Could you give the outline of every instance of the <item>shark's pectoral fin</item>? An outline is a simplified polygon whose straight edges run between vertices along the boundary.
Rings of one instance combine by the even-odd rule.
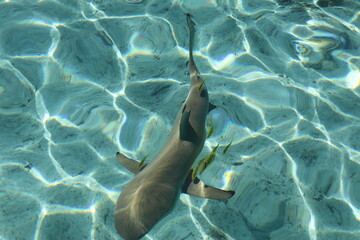
[[[209,103],[209,105],[208,112],[209,112],[217,107],[213,104],[211,103]]]
[[[135,174],[139,173],[142,169],[146,167],[146,164],[139,166],[139,162],[136,161],[127,157],[121,153],[119,152],[117,152],[116,157],[117,155],[117,160],[125,167],[130,171]]]
[[[192,175],[192,169],[184,184],[182,188],[182,192],[191,195],[204,198],[214,199],[221,200],[225,200],[233,196],[236,193],[233,191],[229,191],[223,190],[209,186],[204,183],[199,179],[196,176],[196,178],[192,180],[191,173]]]

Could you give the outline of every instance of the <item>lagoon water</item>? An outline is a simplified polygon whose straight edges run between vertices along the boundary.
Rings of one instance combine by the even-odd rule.
[[[195,60],[209,90],[210,101],[218,107],[208,115],[213,121],[214,132],[207,140],[199,159],[220,143],[215,161],[198,177],[209,185],[237,191],[228,201],[207,200],[182,194],[173,211],[153,228],[143,239],[175,240],[225,239],[250,240],[360,240],[360,3],[356,0],[168,0],[127,1],[123,0],[2,0],[0,4],[0,240],[39,240],[120,239],[114,228],[114,206],[118,195],[133,175],[117,162],[114,154],[119,151],[139,161],[148,154],[147,162],[156,155],[166,139],[177,112],[189,89],[189,78],[187,70],[188,50],[188,32],[184,14],[190,12],[196,25]],[[223,150],[231,141],[231,145],[224,155]]]

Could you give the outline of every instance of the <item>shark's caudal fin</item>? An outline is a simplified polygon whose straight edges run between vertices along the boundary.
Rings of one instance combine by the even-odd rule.
[[[190,14],[186,14],[187,26],[188,24],[190,34],[189,41],[189,49],[190,57],[189,62],[193,62],[193,48],[194,42],[195,24],[191,19],[191,18]]]
[[[190,78],[191,82],[191,86],[199,86],[199,91],[201,88],[203,84],[204,86],[204,80],[203,80],[199,71],[197,68],[193,58],[193,49],[195,34],[195,26],[194,28],[195,23],[191,20],[191,18],[189,14],[186,14],[186,18],[190,33],[189,36],[189,65],[188,63]]]
[[[139,166],[139,162],[136,161],[127,157],[121,153],[119,152],[117,152],[116,157],[117,155],[117,160],[125,167],[130,171],[135,174],[139,173],[147,164],[142,164],[144,165]]]
[[[191,170],[182,188],[182,192],[191,195],[199,197],[211,199],[224,200],[228,199],[234,195],[236,193],[233,191],[228,191],[215,188],[207,185],[200,180],[200,179],[196,178],[192,180],[192,171],[194,170]]]

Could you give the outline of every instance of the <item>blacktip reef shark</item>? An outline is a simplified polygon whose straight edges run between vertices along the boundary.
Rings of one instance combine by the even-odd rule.
[[[234,195],[235,191],[226,191],[209,186],[200,181],[196,176],[193,180],[191,167],[202,149],[205,141],[206,135],[205,122],[208,111],[212,109],[212,105],[209,107],[209,100],[207,88],[195,64],[193,57],[193,48],[195,28],[195,24],[191,19],[189,14],[186,14],[187,22],[190,31],[189,52],[189,71],[191,83],[189,92],[178,113],[167,141],[161,150],[149,164],[142,165],[135,161],[118,152],[117,157],[118,161],[137,176],[133,180],[129,182],[118,198],[115,210],[115,226],[118,233],[126,240],[136,240],[141,238],[150,231],[155,224],[170,212],[179,197],[180,193],[186,193],[194,196],[212,199],[226,200]]]

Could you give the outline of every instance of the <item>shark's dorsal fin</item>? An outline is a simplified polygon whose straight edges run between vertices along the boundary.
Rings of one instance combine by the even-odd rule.
[[[184,141],[189,141],[194,143],[197,142],[198,138],[196,133],[191,124],[189,120],[190,119],[191,109],[188,113],[185,109],[186,107],[185,105],[184,107],[181,118],[180,127],[180,139]]]
[[[125,167],[130,171],[135,174],[139,173],[142,169],[146,167],[147,164],[142,164],[144,165],[139,166],[139,162],[136,161],[127,157],[121,153],[119,152],[117,152],[116,157],[117,155],[117,160]]]
[[[236,193],[233,191],[229,191],[223,190],[209,186],[204,183],[198,178],[196,176],[196,178],[192,180],[192,171],[194,170],[191,170],[182,188],[182,192],[191,195],[199,197],[211,199],[224,200],[228,199],[234,195]]]

